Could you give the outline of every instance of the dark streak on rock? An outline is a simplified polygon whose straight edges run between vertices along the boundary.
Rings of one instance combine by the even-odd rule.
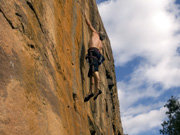
[[[42,32],[44,33],[44,31],[42,27],[42,25],[38,16],[33,6],[30,2],[27,1],[27,3],[28,5],[35,15],[40,27]]]
[[[16,16],[21,17],[23,16],[18,13],[15,13]]]
[[[12,29],[16,29],[15,28],[12,23],[7,17],[4,12],[0,9],[0,11],[3,15],[7,22],[8,22]]]

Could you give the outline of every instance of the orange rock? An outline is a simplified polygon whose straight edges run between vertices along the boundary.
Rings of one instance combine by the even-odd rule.
[[[106,60],[100,67],[100,76],[101,80],[100,85],[103,94],[95,101],[92,100],[85,104],[83,100],[89,89],[89,78],[87,77],[88,69],[88,64],[85,60],[85,56],[87,52],[89,39],[91,34],[81,12],[86,10],[91,21],[96,30],[104,30],[103,24],[100,17],[95,0],[90,1],[78,0],[79,1],[71,0],[66,1],[64,0],[30,0],[1,0],[0,3],[0,87],[0,135],[96,135],[123,135],[123,131],[120,116],[119,105],[114,67],[113,57],[109,39],[106,39],[103,52]]]

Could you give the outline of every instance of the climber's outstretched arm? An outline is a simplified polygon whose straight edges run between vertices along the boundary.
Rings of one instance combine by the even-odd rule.
[[[89,27],[92,31],[93,32],[97,33],[97,31],[95,30],[87,17],[86,13],[84,14],[86,21],[86,22]]]

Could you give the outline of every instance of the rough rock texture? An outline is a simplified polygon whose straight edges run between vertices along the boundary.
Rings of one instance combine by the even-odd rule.
[[[85,60],[85,56],[88,48],[88,42],[91,33],[82,15],[82,11],[86,11],[94,27],[98,30],[105,30],[98,12],[95,0],[0,0],[0,135],[123,135],[119,109],[119,103],[117,95],[117,90],[112,52],[109,40],[104,41],[104,46],[103,54],[106,60],[100,68],[100,76],[101,80],[100,84],[103,94],[95,101],[92,100],[84,104],[83,100],[89,89],[89,78],[87,77],[88,69],[88,64]]]

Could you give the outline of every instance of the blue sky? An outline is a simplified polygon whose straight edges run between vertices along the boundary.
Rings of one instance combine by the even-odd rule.
[[[99,11],[111,42],[111,44],[115,61],[115,66],[118,89],[118,95],[120,102],[121,119],[123,123],[124,133],[131,135],[158,135],[161,124],[166,118],[165,113],[166,109],[163,107],[166,102],[172,95],[180,97],[180,82],[179,84],[180,76],[180,5],[180,0],[114,0],[97,0]]]

